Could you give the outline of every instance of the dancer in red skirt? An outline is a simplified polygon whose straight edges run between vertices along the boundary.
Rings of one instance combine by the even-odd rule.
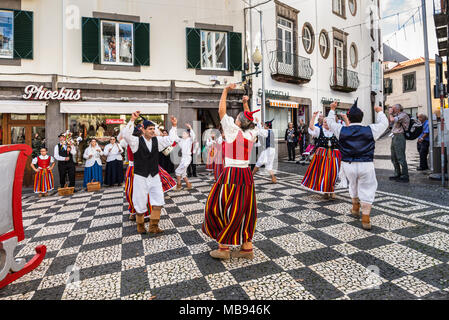
[[[254,181],[249,164],[251,150],[259,132],[254,122],[253,114],[248,107],[248,97],[243,98],[244,111],[239,114],[235,120],[226,114],[226,105],[227,95],[229,91],[237,87],[234,83],[224,89],[220,102],[219,113],[225,138],[225,167],[217,182],[213,185],[207,200],[205,210],[205,219],[202,226],[202,231],[207,235],[217,241],[220,249],[210,252],[211,257],[219,259],[229,259],[231,255],[229,246],[241,246],[240,251],[233,253],[233,257],[239,257],[251,259],[254,257],[252,243],[257,217],[257,210]]]
[[[225,139],[224,134],[222,128],[220,128],[221,135],[217,140],[217,154],[215,158],[215,160],[213,164],[214,176],[215,182],[217,181],[223,171],[225,164],[225,150],[224,152],[225,146]]]
[[[134,156],[129,146],[127,146],[127,152],[129,161],[129,165],[127,169],[126,174],[125,195],[129,205],[128,209],[130,213],[130,220],[135,221],[136,219],[136,211],[133,204],[132,199],[133,191],[134,169]],[[176,182],[159,164],[159,173],[164,193],[169,191],[176,187]],[[137,125],[133,133],[134,136],[138,137],[142,134],[141,129],[142,125]],[[149,196],[148,195],[147,207],[148,211],[143,216],[148,217],[151,213],[151,208]]]
[[[39,197],[47,196],[49,191],[53,190],[54,186],[54,180],[53,176],[52,171],[55,165],[54,157],[47,155],[47,148],[43,147],[40,151],[40,155],[32,160],[31,167],[36,172],[35,176],[34,185],[34,192],[39,194]]]
[[[215,134],[215,132],[212,132],[210,136],[211,137],[206,140],[206,150],[207,154],[206,163],[206,170],[210,172],[214,170],[214,165],[217,155],[217,150],[218,152],[217,145],[217,140]]]
[[[314,156],[302,181],[301,185],[312,191],[324,194],[325,199],[335,199],[335,184],[339,174],[341,159],[341,154],[338,148],[338,140],[335,136],[329,129],[328,123],[324,120],[322,128],[315,126],[314,123],[318,112],[315,111],[309,125],[309,134],[316,138],[316,145],[317,149]]]

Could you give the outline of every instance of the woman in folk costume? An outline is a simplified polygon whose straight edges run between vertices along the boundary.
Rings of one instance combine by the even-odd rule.
[[[357,106],[357,100],[348,113],[349,126],[344,126],[335,122],[335,112],[337,104],[333,103],[327,119],[330,129],[336,136],[339,140],[340,148],[342,155],[342,161],[341,176],[343,184],[349,180],[349,192],[352,199],[353,206],[351,212],[352,216],[356,218],[360,218],[360,208],[362,211],[362,227],[367,230],[371,230],[370,216],[372,205],[375,199],[375,195],[377,188],[377,180],[373,161],[375,148],[375,141],[378,140],[388,127],[389,122],[381,107],[377,106],[374,109],[376,113],[376,123],[368,126],[362,126],[363,112]]]
[[[123,149],[114,136],[110,138],[110,144],[106,145],[103,152],[106,157],[107,155],[106,169],[105,184],[109,186],[112,186],[116,184],[121,187],[124,179],[123,170],[123,156],[122,158]]]
[[[87,147],[84,152],[83,157],[86,161],[85,164],[83,186],[85,188],[87,188],[87,184],[93,181],[100,182],[101,186],[103,183],[103,174],[101,156],[103,155],[103,151],[97,143],[96,139],[91,139],[88,149]]]
[[[224,169],[225,163],[225,137],[222,128],[220,128],[221,135],[217,140],[216,147],[217,145],[217,154],[213,166],[215,183],[218,180],[220,176]]]
[[[210,136],[206,141],[207,158],[206,161],[206,170],[209,171],[213,171],[214,167],[215,160],[217,156],[217,150],[218,152],[217,145],[217,141],[215,132],[215,128],[213,132],[211,132]]]
[[[276,152],[275,154],[275,150],[274,133],[272,129],[272,123],[274,119],[270,121],[266,121],[264,127],[261,126],[258,120],[256,120],[259,131],[259,137],[261,137],[264,144],[264,150],[262,151],[254,169],[253,170],[253,175],[255,175],[264,164],[266,169],[270,173],[272,181],[275,185],[277,182],[276,176],[274,174],[273,168]]]
[[[324,119],[322,128],[313,125],[319,112],[315,112],[310,122],[308,131],[310,135],[316,139],[316,151],[304,177],[301,184],[306,188],[312,191],[324,194],[325,199],[335,199],[335,184],[339,174],[341,159],[341,155],[338,144],[338,138],[330,131],[326,120]]]
[[[53,157],[47,154],[47,148],[44,147],[40,149],[40,155],[34,158],[31,164],[32,169],[36,172],[35,176],[34,185],[34,192],[39,194],[39,197],[47,196],[49,191],[53,190],[54,186],[54,180],[53,176],[52,171],[55,165],[55,161]]]
[[[176,169],[175,172],[177,180],[177,185],[175,190],[179,192],[182,188],[181,177],[185,182],[188,190],[192,189],[192,185],[188,179],[187,174],[187,170],[192,160],[192,150],[193,142],[195,138],[195,134],[190,124],[186,124],[189,130],[184,130],[182,134],[182,139],[177,136],[175,140],[181,149],[182,156],[180,163]]]
[[[159,161],[160,165],[167,173],[171,174],[175,172],[174,164],[172,163],[171,158],[170,159],[171,154],[166,155],[162,152],[160,152],[159,157]],[[166,129],[162,129],[161,132],[161,136],[168,136],[168,132]],[[176,146],[176,142],[175,141],[171,147],[175,147]]]
[[[220,248],[209,253],[213,258],[222,259],[229,259],[231,255],[229,246],[241,245],[240,251],[233,253],[233,257],[239,257],[251,259],[254,257],[252,243],[256,223],[257,215],[255,188],[252,174],[249,166],[250,154],[258,133],[258,129],[253,121],[253,114],[258,111],[250,112],[248,104],[249,97],[244,97],[243,101],[244,111],[239,114],[235,120],[226,114],[226,103],[228,92],[237,87],[234,83],[224,89],[220,101],[219,114],[226,141],[225,152],[225,167],[217,182],[213,185],[208,197],[205,208],[205,219],[201,228],[204,233],[218,242]]]

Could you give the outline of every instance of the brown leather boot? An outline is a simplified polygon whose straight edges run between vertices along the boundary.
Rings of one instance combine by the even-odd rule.
[[[251,260],[255,258],[254,257],[253,249],[242,249],[238,251],[235,251],[230,255],[234,258],[243,258]]]
[[[175,187],[175,191],[181,191],[183,188],[181,184],[177,184],[176,189]]]
[[[130,214],[129,219],[131,221],[136,221],[136,215],[134,214]]]
[[[229,248],[225,249],[220,248],[216,250],[210,252],[211,257],[212,257],[216,259],[229,260],[230,258],[230,252]]]
[[[371,230],[372,227],[370,221],[370,214],[372,206],[373,205],[362,203],[362,225],[363,229],[367,230]]]
[[[154,206],[153,205],[152,210],[150,217],[150,224],[148,232],[156,234],[161,233],[164,231],[158,227],[158,224],[160,220],[160,216],[162,207],[158,206]]]
[[[351,215],[355,218],[360,218],[360,202],[358,198],[353,198],[352,201],[353,206],[351,210]]]
[[[145,228],[144,214],[136,214],[137,230],[138,233],[141,234],[145,234],[147,232]]]
[[[189,190],[193,189],[192,184],[190,182],[186,182],[186,186],[187,188],[185,189]]]
[[[272,183],[275,184],[277,183],[277,179],[273,174],[272,176]]]

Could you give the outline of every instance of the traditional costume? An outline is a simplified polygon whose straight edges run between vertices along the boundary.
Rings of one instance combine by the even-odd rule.
[[[58,167],[60,183],[61,188],[65,187],[66,177],[68,173],[69,181],[68,187],[75,187],[75,159],[77,151],[75,145],[70,145],[70,151],[68,151],[68,146],[64,143],[58,143],[54,149],[54,157],[58,162]],[[59,137],[64,136],[62,133]],[[65,159],[68,158],[68,160]]]
[[[122,156],[123,150],[119,143],[110,144],[106,145],[103,152],[106,157],[107,155],[106,166],[105,184],[111,186],[115,184],[121,185],[124,179],[123,172],[123,158]]]
[[[39,155],[32,160],[32,164],[37,167],[38,171],[35,175],[34,184],[34,192],[40,194],[45,194],[54,189],[54,178],[51,170],[49,169],[51,165],[55,161],[54,158],[48,155],[45,156]]]
[[[83,158],[86,159],[84,173],[83,187],[87,189],[87,184],[93,181],[100,182],[101,186],[103,183],[103,174],[101,157],[104,153],[98,145],[95,147],[90,146],[84,151]]]
[[[215,183],[219,178],[224,169],[225,165],[225,142],[222,137],[221,135],[217,140],[216,146],[217,154],[214,161],[213,166],[214,175]]]
[[[331,130],[339,140],[341,155],[342,153],[342,168],[341,177],[343,181],[349,180],[349,192],[352,199],[353,207],[351,212],[354,217],[360,217],[360,206],[362,209],[362,225],[364,229],[371,229],[370,216],[371,208],[375,198],[375,193],[377,189],[377,182],[373,160],[374,158],[375,142],[385,131],[388,127],[389,123],[386,115],[382,112],[378,112],[376,116],[376,123],[368,126],[362,126],[361,123],[351,123],[347,127],[335,122],[335,113],[332,109],[328,114],[327,122]],[[363,113],[357,106],[357,100],[350,110],[348,115],[358,115],[363,119]]]
[[[316,139],[316,150],[311,162],[301,183],[302,186],[312,191],[320,193],[333,194],[335,189],[335,184],[338,178],[341,160],[341,154],[339,150],[338,141],[337,137],[330,131],[324,128],[315,126],[314,130],[308,129],[309,134]]]
[[[215,139],[209,138],[206,141],[206,149],[207,153],[206,164],[206,170],[209,171],[213,171],[215,160],[217,156],[217,144]]]
[[[181,149],[181,153],[182,155],[180,163],[176,169],[175,174],[180,182],[180,178],[185,179],[187,178],[187,170],[189,166],[192,161],[192,150],[193,142],[195,138],[195,134],[193,130],[188,130],[190,136],[186,138],[180,138],[176,136],[175,140]],[[176,190],[181,190],[182,186],[178,183]],[[187,183],[187,189],[191,189],[192,185],[189,183]]]
[[[131,182],[132,193],[130,191],[131,201],[136,213],[137,231],[144,234],[146,231],[144,224],[144,213],[148,211],[148,199],[150,199],[151,211],[149,233],[159,233],[163,231],[158,226],[162,207],[165,203],[163,191],[163,186],[159,172],[159,153],[174,142],[177,137],[176,132],[176,126],[170,130],[169,136],[164,137],[160,136],[156,136],[149,140],[143,136],[139,137],[133,136],[134,128],[134,121],[131,120],[123,130],[122,135],[128,144],[133,155],[133,178]],[[143,126],[147,128],[150,124],[155,126],[151,121],[144,120]]]
[[[254,234],[257,216],[257,211],[255,189],[253,176],[249,167],[250,154],[254,143],[258,134],[258,128],[251,129],[244,131],[236,125],[233,118],[225,114],[221,121],[222,126],[225,137],[225,161],[226,167],[213,186],[208,197],[205,208],[205,218],[202,227],[202,231],[207,235],[223,245],[241,245],[247,242],[251,242]],[[252,112],[245,112],[245,116],[251,121],[253,121]]]
[[[275,175],[274,177],[273,167],[276,154],[275,151],[275,142],[274,137],[275,139],[274,133],[272,129],[272,124],[273,120],[264,122],[269,129],[264,129],[258,122],[257,124],[259,131],[259,136],[264,144],[264,149],[261,153],[255,167],[253,171],[253,175],[263,166],[265,165],[265,169],[269,172],[272,177],[272,183],[277,183]]]

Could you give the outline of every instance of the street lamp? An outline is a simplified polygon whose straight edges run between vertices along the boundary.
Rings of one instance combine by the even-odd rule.
[[[256,75],[256,77],[259,77],[257,76],[263,72],[261,71],[259,71],[259,66],[263,59],[262,55],[260,52],[258,47],[256,47],[256,49],[252,56],[252,60],[254,64],[255,68],[256,71],[252,73],[246,74],[242,74],[242,83],[245,82],[247,77],[254,75]]]

